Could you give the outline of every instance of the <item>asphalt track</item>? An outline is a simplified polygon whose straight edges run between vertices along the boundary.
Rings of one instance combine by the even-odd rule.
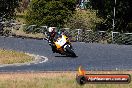
[[[41,63],[35,64],[33,63],[29,65],[15,66],[17,65],[9,66],[0,66],[0,72],[12,72],[23,71],[21,72],[30,71],[73,71],[77,70],[80,65],[85,69],[88,70],[132,70],[132,46],[130,45],[124,45],[108,44],[104,44],[88,43],[84,43],[74,42],[73,45],[75,52],[78,56],[79,57],[74,58],[62,56],[58,54],[52,53],[51,49],[47,42],[48,41],[42,40],[27,39],[13,38],[8,38],[0,37],[0,48],[16,50],[17,51],[21,51],[47,57],[48,59],[48,61]]]

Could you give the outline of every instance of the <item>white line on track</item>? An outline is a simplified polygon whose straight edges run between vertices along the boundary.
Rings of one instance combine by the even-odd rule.
[[[19,66],[28,65],[34,64],[38,64],[42,63],[40,64],[45,63],[48,61],[48,58],[44,56],[37,55],[28,53],[24,53],[35,58],[35,60],[30,62],[23,63],[19,63],[9,64],[0,64],[0,67],[13,66]]]

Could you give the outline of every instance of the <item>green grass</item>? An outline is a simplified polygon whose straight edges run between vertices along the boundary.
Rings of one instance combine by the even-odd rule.
[[[29,62],[33,60],[33,57],[30,56],[25,54],[26,53],[21,52],[17,52],[12,50],[8,50],[0,49],[0,64],[7,64],[20,63]]]
[[[128,84],[86,84],[82,86],[78,85],[75,79],[76,75],[75,73],[16,73],[14,74],[1,74],[0,77],[0,88],[132,88],[132,83]]]

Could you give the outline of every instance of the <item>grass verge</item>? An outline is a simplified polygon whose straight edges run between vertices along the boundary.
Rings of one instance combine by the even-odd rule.
[[[132,88],[132,83],[128,84],[88,84],[81,86],[80,85],[76,83],[75,76],[76,78],[76,72],[68,72],[56,73],[52,72],[48,73],[44,73],[40,72],[42,73],[1,73],[0,76],[0,88]],[[117,71],[115,72],[95,72],[93,73],[106,74],[111,74],[109,73],[114,74],[112,73],[116,74],[120,74],[122,73],[126,74],[130,72],[123,72]],[[87,72],[91,74],[93,72]],[[132,75],[132,72],[131,73]]]
[[[12,50],[8,50],[0,49],[0,64],[7,64],[20,63],[29,62],[33,60],[33,57],[30,56],[25,54],[26,53],[21,52],[17,52]]]

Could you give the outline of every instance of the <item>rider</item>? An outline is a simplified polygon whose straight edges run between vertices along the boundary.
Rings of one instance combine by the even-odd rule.
[[[52,48],[53,53],[57,52],[56,45],[55,46],[54,42],[58,37],[61,33],[59,32],[61,31],[57,31],[55,27],[50,27],[48,28],[49,36],[49,41]]]
[[[55,27],[49,27],[48,29],[49,35],[49,39],[52,43],[54,40],[54,38],[56,34],[56,30]]]

